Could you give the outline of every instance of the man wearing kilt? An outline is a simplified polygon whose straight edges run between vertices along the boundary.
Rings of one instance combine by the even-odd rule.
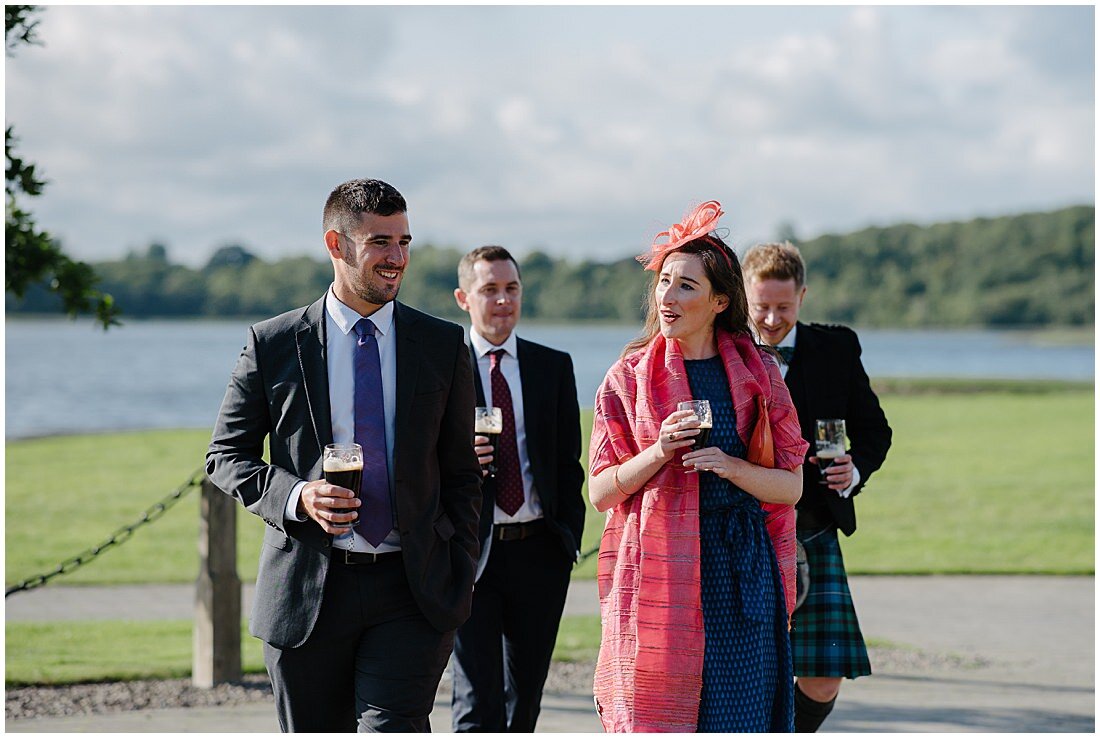
[[[831,712],[843,678],[851,679],[871,673],[867,651],[850,594],[837,531],[849,536],[856,530],[854,498],[884,461],[893,435],[860,359],[861,350],[857,335],[846,326],[798,323],[798,316],[806,291],[804,262],[798,249],[789,243],[756,245],[741,260],[751,316],[761,341],[775,347],[783,359],[780,367],[798,413],[803,436],[811,443],[803,478],[804,490],[797,507],[797,537],[805,550],[810,569],[810,583],[805,601],[793,614],[790,632],[795,676],[795,732],[815,732]],[[851,447],[822,474],[814,454],[813,437],[817,419],[844,419]]]

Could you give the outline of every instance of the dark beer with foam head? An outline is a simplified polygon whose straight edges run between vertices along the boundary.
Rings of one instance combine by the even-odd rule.
[[[706,448],[710,445],[709,440],[712,428],[711,422],[704,422],[699,427],[699,431],[690,450],[694,451]]]
[[[844,450],[838,446],[832,445],[818,448],[816,455],[818,459],[818,463],[820,468],[823,472],[829,468],[836,458],[844,454]]]
[[[363,472],[363,455],[361,447],[357,444],[331,444],[325,447],[323,457],[323,473],[325,481],[332,485],[342,487],[351,491],[358,497],[361,488]],[[355,519],[350,521],[332,522],[333,526],[350,527],[354,525]],[[358,513],[358,508],[341,509],[341,512]]]
[[[494,456],[498,447],[499,437],[503,430],[503,420],[501,408],[496,407],[475,407],[475,423],[474,432],[478,435],[488,436],[488,444],[494,448]],[[495,476],[497,466],[491,462],[487,467],[489,477]]]

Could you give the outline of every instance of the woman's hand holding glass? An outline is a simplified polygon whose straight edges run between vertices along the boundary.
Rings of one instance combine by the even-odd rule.
[[[671,460],[680,449],[691,447],[699,431],[700,422],[693,409],[673,411],[662,423],[659,436],[655,445],[658,449],[658,456],[665,462]]]
[[[698,471],[708,471],[730,481],[736,481],[734,478],[737,465],[749,462],[727,455],[714,445],[705,448],[687,453],[683,458],[684,465]]]

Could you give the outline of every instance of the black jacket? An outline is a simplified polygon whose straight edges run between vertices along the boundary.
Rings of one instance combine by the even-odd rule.
[[[517,358],[520,369],[527,449],[536,488],[547,524],[559,540],[565,556],[576,561],[585,520],[585,503],[582,493],[584,470],[580,463],[581,433],[574,370],[569,354],[517,337]],[[480,521],[481,556],[478,568],[478,576],[486,564],[491,546],[490,535],[493,523],[496,489],[495,481],[487,478],[483,483],[483,497]],[[471,345],[477,403],[484,406],[485,395],[475,353]]]
[[[853,499],[865,486],[873,473],[880,468],[891,445],[892,433],[861,361],[861,348],[854,330],[838,325],[806,324],[798,322],[795,350],[785,379],[798,415],[803,437],[811,442],[807,458],[815,453],[814,432],[817,419],[841,418],[845,420],[853,463],[859,470],[861,481],[848,499],[843,499],[834,491],[820,484],[821,475],[817,465],[806,463],[803,471],[804,487],[798,510],[807,510],[820,519],[834,521],[839,529],[849,536],[856,530],[856,517]]]

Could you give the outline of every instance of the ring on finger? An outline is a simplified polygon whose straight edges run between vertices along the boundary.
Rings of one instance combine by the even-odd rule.
[[[674,441],[675,439],[675,432],[670,432],[667,437],[670,442]]]

